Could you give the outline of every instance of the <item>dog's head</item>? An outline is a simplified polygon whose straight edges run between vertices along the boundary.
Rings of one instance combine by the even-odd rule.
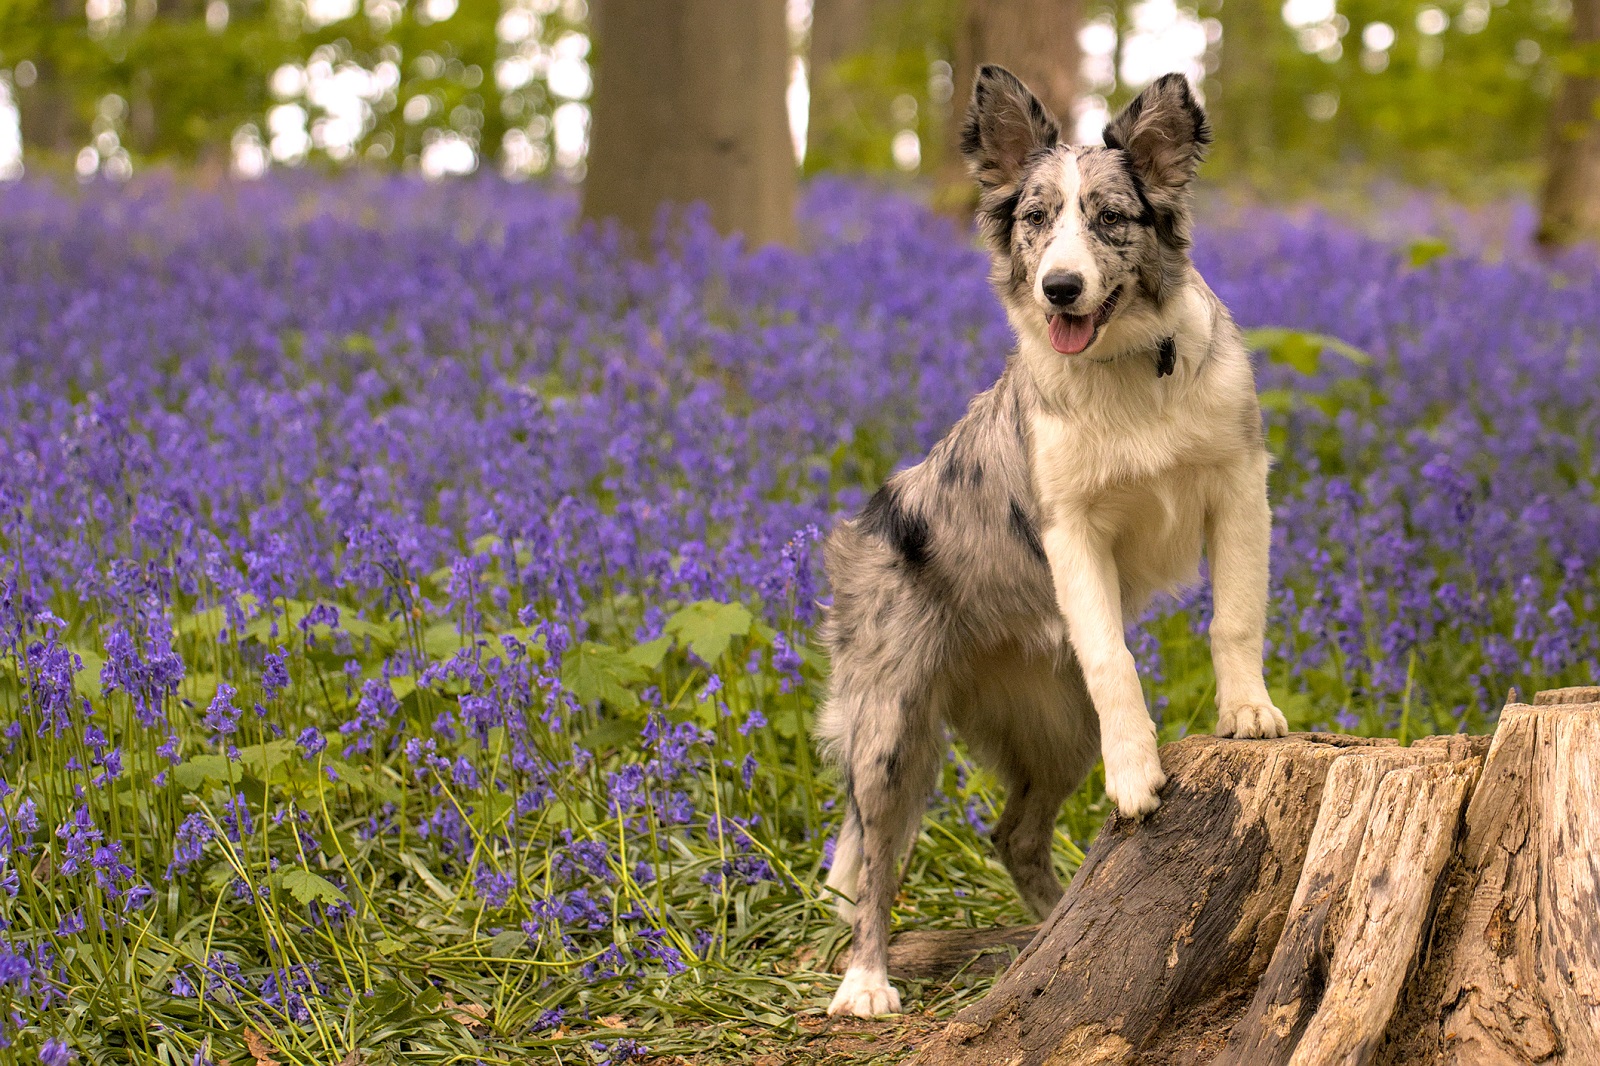
[[[1206,118],[1183,75],[1169,74],[1150,85],[1105,127],[1104,147],[1062,145],[1058,120],[1015,76],[999,66],[980,68],[963,130],[962,151],[980,187],[979,223],[994,260],[994,281],[1016,327],[1046,340],[1060,354],[1082,354],[1095,344],[1108,322],[1142,305],[1157,308],[1180,287],[1188,269],[1190,183],[1211,137]]]

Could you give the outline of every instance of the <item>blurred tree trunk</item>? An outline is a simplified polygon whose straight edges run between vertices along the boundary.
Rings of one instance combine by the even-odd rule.
[[[796,168],[785,102],[791,55],[783,0],[608,0],[595,12],[596,76],[583,214],[592,219],[615,218],[633,232],[648,236],[661,204],[707,203],[713,225],[722,233],[743,232],[752,246],[793,239]]]
[[[840,76],[839,62],[867,48],[876,0],[814,0],[810,36],[808,65],[809,107],[807,134],[807,169],[815,169],[817,161],[831,157],[828,142],[830,132],[856,120],[854,114],[855,105]]]
[[[1552,115],[1547,178],[1543,194],[1538,242],[1547,246],[1565,245],[1581,240],[1600,240],[1600,0],[1572,0],[1572,44],[1580,69],[1565,75]]]
[[[89,125],[78,108],[71,80],[61,61],[70,38],[86,34],[86,21],[83,4],[69,0],[48,0],[37,15],[44,24],[37,32],[38,47],[21,55],[34,64],[34,81],[26,87],[17,86],[17,98],[24,159],[70,165],[77,151],[89,142]]]
[[[141,155],[149,157],[165,147],[168,132],[163,129],[161,92],[153,66],[169,59],[160,55],[145,52],[147,63],[141,64],[134,70],[131,81],[128,117],[128,146]],[[156,20],[171,22],[198,22],[204,19],[205,0],[137,0],[128,5],[130,27],[136,32],[144,31]]]
[[[966,0],[956,23],[952,61],[954,89],[948,131],[936,177],[935,206],[961,215],[969,214],[976,202],[976,188],[968,177],[960,152],[960,132],[978,66],[988,63],[1000,64],[1019,77],[1060,120],[1065,138],[1072,137],[1073,107],[1079,90],[1080,52],[1077,36],[1084,14],[1084,0]]]
[[[1285,29],[1278,0],[1233,0],[1222,5],[1220,16],[1223,28],[1218,76],[1207,85],[1213,128],[1219,132],[1213,153],[1221,167],[1251,175],[1270,164],[1274,143],[1274,121],[1273,114],[1275,63]]]
[[[456,19],[456,44],[463,62],[480,69],[482,79],[465,102],[482,116],[477,135],[480,166],[489,169],[499,155],[508,125],[502,109],[502,98],[495,76],[495,64],[498,57],[499,41],[496,30],[502,7],[501,0],[461,0]]]

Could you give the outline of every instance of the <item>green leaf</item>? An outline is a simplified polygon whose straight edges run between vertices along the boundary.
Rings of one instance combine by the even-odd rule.
[[[516,954],[528,941],[528,936],[519,929],[507,929],[494,936],[489,943],[488,954],[494,958],[509,958]]]
[[[105,664],[105,659],[100,655],[82,648],[69,646],[69,650],[78,655],[82,662],[81,668],[75,672],[74,678],[77,688],[84,694],[94,699],[103,698],[103,690],[101,680],[101,672]]]
[[[648,670],[658,669],[672,643],[670,637],[662,637],[649,642],[634,646],[625,653],[626,659]]]
[[[285,872],[282,877],[282,886],[299,902],[306,905],[316,899],[331,904],[348,901],[344,893],[328,880],[304,868],[296,867]]]
[[[648,676],[645,669],[622,652],[610,646],[586,641],[568,652],[562,662],[562,684],[584,704],[602,701],[621,709],[632,709],[638,705],[638,698],[629,686],[644,681]]]
[[[202,637],[213,642],[226,623],[226,613],[223,607],[215,606],[204,610],[189,613],[173,621],[172,627],[175,636]]]
[[[240,748],[238,761],[254,776],[267,783],[280,783],[287,779],[288,768],[299,762],[296,752],[296,741],[289,739],[279,739],[262,744]]]
[[[666,630],[708,664],[715,664],[729,648],[733,637],[748,636],[754,619],[750,612],[740,604],[725,604],[710,600],[703,600],[686,606],[673,615],[666,624]]]
[[[1284,414],[1290,413],[1296,408],[1297,404],[1294,393],[1287,389],[1263,389],[1260,393],[1258,398],[1262,409],[1273,413]]]
[[[372,338],[365,333],[353,332],[346,335],[344,339],[344,347],[347,352],[361,354],[372,354],[376,352],[376,345]]]
[[[446,621],[433,624],[424,631],[422,642],[424,651],[430,659],[437,661],[449,660],[466,643],[466,639],[459,633],[454,623]]]
[[[638,737],[641,731],[641,723],[625,718],[607,718],[579,738],[578,745],[585,750],[597,754],[603,754],[612,750],[627,747]]]
[[[1452,252],[1449,244],[1437,238],[1429,237],[1412,241],[1407,248],[1407,257],[1412,268],[1420,268]]]
[[[240,763],[231,761],[220,755],[212,754],[197,755],[174,767],[171,772],[173,779],[182,787],[191,791],[199,790],[207,780],[238,783],[244,778],[244,768]]]
[[[1270,361],[1289,367],[1309,376],[1318,372],[1322,353],[1330,350],[1357,365],[1368,365],[1373,361],[1367,353],[1337,338],[1318,333],[1277,327],[1264,327],[1242,331],[1245,344],[1250,349],[1264,352]]]

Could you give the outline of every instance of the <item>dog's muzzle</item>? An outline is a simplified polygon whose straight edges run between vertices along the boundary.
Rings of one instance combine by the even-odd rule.
[[[1102,327],[1114,311],[1122,291],[1119,285],[1098,308],[1089,314],[1074,315],[1063,312],[1050,313],[1048,320],[1048,332],[1051,345],[1057,353],[1071,355],[1080,354],[1092,345]],[[1050,293],[1047,283],[1045,289],[1047,297]]]

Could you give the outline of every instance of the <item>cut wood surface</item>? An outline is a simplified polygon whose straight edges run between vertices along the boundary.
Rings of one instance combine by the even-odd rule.
[[[1393,742],[1313,733],[1262,742],[1189,737],[1161,750],[1169,780],[1160,810],[1141,823],[1113,817],[1041,932],[983,1000],[965,1009],[914,1061],[931,1064],[1184,1063],[1250,1066],[1337,1064],[1600,1064],[1600,689],[1540,692],[1533,705],[1508,704],[1495,737],[1431,737],[1403,748]]]

